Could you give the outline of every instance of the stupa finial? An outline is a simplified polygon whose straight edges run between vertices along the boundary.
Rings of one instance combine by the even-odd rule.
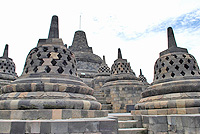
[[[58,20],[58,16],[54,15],[52,18],[50,27],[49,34],[48,38],[59,38],[59,31]]]
[[[105,57],[103,54],[103,63],[105,63],[106,65]]]
[[[8,44],[6,44],[4,50],[3,56],[4,58],[8,58]]]
[[[119,47],[118,50],[118,59],[122,59],[121,49]]]
[[[168,27],[167,31],[168,37],[168,48],[175,47],[177,47],[176,41],[174,35],[172,27]]]
[[[142,75],[142,70],[140,68],[140,75]]]

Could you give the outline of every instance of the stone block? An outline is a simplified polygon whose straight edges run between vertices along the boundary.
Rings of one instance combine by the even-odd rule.
[[[15,121],[17,122],[12,122],[11,124],[11,128],[10,133],[13,134],[24,134],[25,132],[25,122],[19,122]]]
[[[26,123],[25,129],[26,133],[40,133],[40,130],[41,122],[36,120],[37,121],[27,122]]]
[[[84,133],[86,129],[85,123],[86,125],[86,122],[82,121],[77,121],[75,122],[69,122],[68,125],[68,132],[71,133],[81,133],[79,132]]]
[[[68,122],[52,122],[51,125],[51,133],[64,133],[68,132]]]
[[[10,133],[11,127],[11,122],[10,121],[8,122],[1,122],[0,125],[0,133]]]
[[[101,121],[99,125],[99,128],[100,132],[104,133],[107,132],[116,132],[116,134],[118,130],[118,126],[117,122],[115,123],[114,124],[112,120],[112,122],[106,121]]]
[[[51,133],[51,123],[49,122],[41,122],[40,134],[41,133]]]

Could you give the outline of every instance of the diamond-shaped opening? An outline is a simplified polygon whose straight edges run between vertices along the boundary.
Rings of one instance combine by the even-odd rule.
[[[64,49],[63,48],[63,53],[66,54],[66,50]]]
[[[188,59],[188,63],[192,62],[190,61],[192,60]]]
[[[38,48],[34,48],[34,51],[37,52],[38,50]]]
[[[46,52],[47,52],[48,48],[49,47],[43,47],[43,51]]]
[[[67,59],[69,62],[71,59],[71,58],[68,54]]]
[[[179,70],[179,66],[177,64],[175,68],[177,70]]]
[[[155,78],[158,79],[158,76]]]
[[[72,76],[72,72],[73,73],[71,69],[70,68],[69,72]],[[118,72],[117,71],[117,73],[118,73]]]
[[[156,63],[156,68],[158,68],[158,65]]]
[[[74,65],[74,64],[72,64],[72,68],[76,67]]]
[[[161,67],[159,70],[159,73],[161,73]]]
[[[163,61],[162,65],[164,68],[165,65]]]
[[[60,60],[62,57],[62,55],[60,53],[57,55]]]
[[[45,70],[48,74],[51,70],[52,69],[48,66],[46,66]]]
[[[67,64],[66,60],[64,60],[63,63],[64,66],[68,65]]]
[[[51,62],[53,66],[55,66],[57,62],[56,61],[54,58]]]
[[[183,54],[182,56],[185,58],[186,56]]]
[[[35,73],[38,71],[37,65],[33,70]]]
[[[5,70],[2,71],[5,72]]]
[[[175,75],[175,73],[172,72],[171,75],[173,78]]]
[[[8,69],[8,67],[5,68]]]
[[[190,74],[195,75],[195,72],[193,71],[190,72],[192,73]]]
[[[28,72],[28,68],[26,68],[25,71],[26,75]]]
[[[197,73],[200,75],[200,72]]]
[[[154,74],[156,74],[156,71],[154,71]]]
[[[40,57],[41,55],[39,51],[37,54],[37,57]]]
[[[47,57],[48,59],[51,55],[50,51],[47,55]]]
[[[194,69],[196,69],[196,66],[193,66]]]
[[[172,60],[169,62],[172,66],[174,62]]]
[[[177,58],[177,55],[173,54],[174,58]]]
[[[165,75],[163,73],[162,78],[165,78]]]
[[[186,64],[184,64],[184,67],[187,69],[190,67]]]
[[[1,70],[3,67],[4,66],[1,66]]]
[[[163,60],[159,59],[160,62]]]
[[[44,62],[44,60],[43,59],[39,59],[40,61],[39,65],[41,66]]]
[[[169,60],[169,57],[168,56],[164,59]]]
[[[181,73],[184,77],[185,73],[184,70],[183,72],[182,70]]]
[[[57,70],[59,74],[60,72],[60,74],[64,72],[63,68],[61,67],[60,66]]]
[[[32,59],[30,63],[32,66],[34,62]]]
[[[57,52],[58,52],[58,48],[56,47],[54,47],[54,51]]]
[[[180,58],[179,63],[182,64],[183,62],[182,58],[181,60]]]

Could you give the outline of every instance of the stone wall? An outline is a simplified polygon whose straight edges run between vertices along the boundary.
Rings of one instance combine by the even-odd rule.
[[[194,114],[187,115],[189,114],[185,115],[152,115],[142,116],[143,127],[149,128],[148,129],[148,134],[185,134],[199,134],[200,132],[200,115]]]

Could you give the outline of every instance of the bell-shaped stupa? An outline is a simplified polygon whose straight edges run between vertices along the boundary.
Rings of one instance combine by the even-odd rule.
[[[73,41],[71,46],[69,46],[69,48],[75,55],[77,62],[77,73],[80,78],[88,85],[91,86],[91,82],[94,77],[98,72],[98,69],[102,62],[102,59],[97,55],[93,54],[93,52],[92,47],[89,47],[88,44],[85,32],[81,30],[75,32]]]
[[[140,68],[140,71],[139,80],[145,84],[145,85],[149,85],[149,83],[147,81],[146,77],[142,74],[142,70]]]
[[[178,47],[177,46],[174,36],[173,31],[171,27],[167,28],[168,36],[168,49],[160,53],[160,56],[155,63],[154,70],[154,80],[152,84],[142,93],[142,98],[139,102],[135,107],[136,110],[131,112],[134,114],[153,115],[159,115],[182,114],[195,114],[199,113],[200,101],[200,74],[198,65],[196,59],[192,55],[188,53],[187,49]]]
[[[104,92],[101,88],[105,83],[108,78],[110,77],[111,73],[110,74],[110,69],[106,63],[105,58],[105,56],[103,56],[103,61],[100,67],[99,66],[98,72],[91,82],[92,83],[91,86],[94,90],[94,96],[100,103],[101,101],[102,106],[102,110],[111,110],[112,108],[111,109],[111,104],[107,104]]]
[[[1,87],[5,85],[9,84],[13,81],[18,77],[15,71],[15,64],[12,59],[8,57],[8,46],[6,43],[5,47],[4,52],[2,57],[0,57],[0,87]]]
[[[60,119],[88,117],[97,117],[106,116],[107,113],[104,111],[99,111],[101,108],[101,104],[97,102],[95,97],[92,96],[93,92],[93,89],[87,86],[76,74],[76,62],[75,55],[69,50],[64,45],[62,40],[59,36],[58,29],[58,17],[53,15],[48,39],[40,39],[36,47],[32,49],[29,53],[27,57],[22,75],[16,80],[9,85],[2,87],[2,94],[0,97],[0,119]],[[17,113],[13,117],[13,112]]]
[[[128,60],[122,58],[121,50],[119,48],[118,51],[118,59],[114,61],[114,63],[111,68],[111,76],[107,79],[105,84],[103,85],[101,90],[104,91],[107,103],[111,103],[113,112],[124,112],[129,111],[128,108],[129,110],[129,105],[131,105],[130,107],[134,107],[132,106],[137,103],[140,99],[140,93],[145,90],[146,87],[143,82],[139,81],[139,78],[136,77],[135,74],[131,68],[130,63],[126,61]]]

